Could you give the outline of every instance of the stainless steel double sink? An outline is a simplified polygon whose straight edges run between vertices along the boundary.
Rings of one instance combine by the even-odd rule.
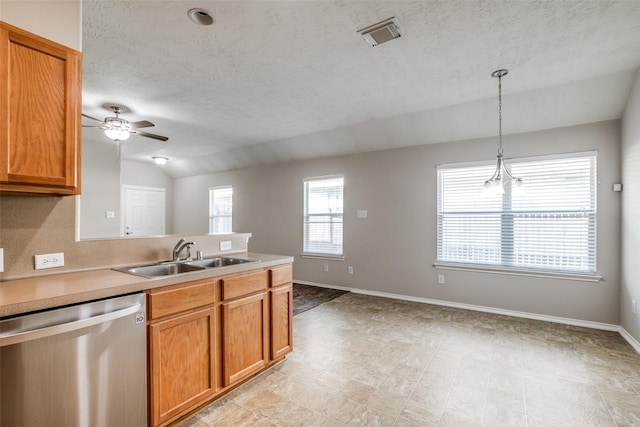
[[[213,257],[199,260],[185,261],[169,261],[128,267],[116,268],[114,270],[144,277],[151,278],[169,276],[229,266],[254,262],[258,262],[258,260],[229,257]]]

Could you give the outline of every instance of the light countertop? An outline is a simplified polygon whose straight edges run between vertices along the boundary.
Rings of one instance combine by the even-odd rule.
[[[0,282],[0,318],[8,316],[66,305],[73,304],[130,293],[201,279],[218,277],[259,268],[263,268],[293,262],[293,257],[248,252],[223,255],[233,257],[259,260],[259,262],[241,264],[151,279],[109,269],[100,269],[42,276]]]

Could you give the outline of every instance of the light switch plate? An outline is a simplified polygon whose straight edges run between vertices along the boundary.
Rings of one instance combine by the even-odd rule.
[[[367,210],[357,210],[357,217],[360,218],[367,218],[368,213]]]
[[[4,271],[4,257],[3,248],[0,248],[0,273]]]

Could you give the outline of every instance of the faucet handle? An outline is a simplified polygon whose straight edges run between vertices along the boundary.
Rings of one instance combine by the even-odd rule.
[[[183,242],[184,244],[185,240],[184,238],[181,238],[175,246],[173,250],[176,251],[179,249],[182,244]]]
[[[203,256],[202,251],[198,250],[196,252],[196,259],[198,260],[202,260],[203,258]]]

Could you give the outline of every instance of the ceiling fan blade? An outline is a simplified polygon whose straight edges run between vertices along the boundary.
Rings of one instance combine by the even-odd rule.
[[[148,121],[144,120],[143,121],[131,122],[129,122],[129,127],[132,129],[136,129],[150,127],[156,126],[154,124]]]
[[[82,125],[83,128],[100,128],[104,129],[105,128],[103,124],[102,126],[100,125]]]
[[[83,113],[82,112],[82,116],[95,121],[102,123],[104,123],[104,121],[102,120],[100,120],[90,116]]]
[[[166,141],[170,138],[167,137],[149,133],[137,130],[131,130],[130,133],[138,134],[138,135],[162,141]]]

